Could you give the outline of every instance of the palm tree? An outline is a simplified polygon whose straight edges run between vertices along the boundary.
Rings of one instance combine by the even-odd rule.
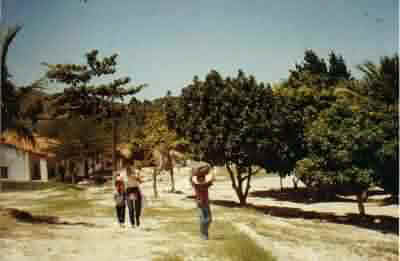
[[[398,85],[399,81],[399,58],[397,54],[392,57],[385,56],[381,58],[379,64],[375,64],[370,61],[366,61],[365,63],[358,66],[359,70],[365,74],[363,78],[365,85],[365,90],[368,96],[374,97],[385,103],[389,104],[393,104],[398,103],[399,87]]]
[[[12,27],[6,27],[0,28],[0,50],[1,64],[0,97],[0,101],[1,105],[0,109],[1,121],[0,132],[1,132],[9,128],[13,124],[12,120],[16,118],[18,113],[18,108],[15,103],[17,95],[16,94],[16,88],[12,83],[8,81],[9,76],[6,63],[6,59],[9,47],[14,38],[21,28],[20,26],[14,26]]]

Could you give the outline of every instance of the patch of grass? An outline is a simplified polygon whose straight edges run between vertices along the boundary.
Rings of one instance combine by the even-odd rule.
[[[96,199],[88,198],[86,193],[86,189],[70,185],[63,184],[56,187],[55,190],[62,192],[62,194],[54,195],[50,195],[49,197],[37,199],[33,199],[30,203],[34,207],[31,209],[34,214],[46,215],[65,216],[91,216],[89,217],[98,216],[112,216],[114,213],[114,208],[98,204]]]
[[[156,261],[184,261],[184,258],[181,256],[177,254],[166,254],[166,255],[159,257],[154,258],[151,260]]]
[[[258,245],[250,238],[246,235],[241,235],[241,236],[230,240],[224,245],[223,250],[224,255],[228,257],[232,261],[261,261],[259,260],[268,261],[274,261],[277,259],[272,256],[271,252],[268,252]]]
[[[253,221],[249,223],[249,226],[253,229],[259,234],[265,237],[267,237],[276,240],[283,241],[287,241],[295,243],[297,243],[304,240],[308,241],[312,239],[312,238],[309,233],[310,232],[297,231],[292,229],[292,228],[280,226],[275,224],[273,225],[262,223],[258,223]]]
[[[13,181],[1,181],[2,191],[6,192],[23,191],[28,191],[37,190],[48,189],[52,187],[51,185],[46,182],[37,182]]]
[[[301,244],[313,247],[314,246],[318,246],[322,244],[331,247],[336,247],[338,246],[350,249],[359,255],[363,256],[367,255],[368,257],[373,258],[381,256],[383,261],[385,256],[391,258],[395,257],[398,258],[399,252],[397,241],[388,241],[384,242],[371,239],[359,239],[351,237],[345,232],[341,232],[338,227],[329,226],[325,223],[311,222],[288,222],[297,227],[272,224],[258,223],[253,220],[249,224],[258,234],[276,240],[290,242],[296,245]]]
[[[399,251],[398,242],[375,242],[377,243],[369,247],[377,253],[387,253],[392,254],[397,256],[399,255]]]
[[[185,209],[174,207],[155,207],[153,208],[145,208],[144,213],[144,215],[148,216],[157,217],[161,217],[174,218],[178,220],[185,218],[197,217],[197,214],[196,209]]]
[[[257,244],[255,241],[245,234],[237,230],[232,224],[224,222],[216,222],[211,231],[211,239],[215,240],[212,245],[209,246],[211,252],[216,256],[221,258],[225,258],[232,261],[276,261],[276,258],[272,256],[271,252],[267,251]]]
[[[76,198],[64,198],[48,199],[43,201],[37,200],[33,209],[32,210],[33,213],[43,215],[69,216],[76,216],[76,215],[89,217],[102,216],[106,216],[106,217],[114,215],[115,210],[114,207],[110,207],[96,204],[97,201],[93,199],[87,199],[80,197]]]
[[[200,236],[199,220],[168,220],[166,224],[161,228],[168,233],[173,233],[187,236],[187,234]]]
[[[5,192],[28,191],[43,190],[49,189],[66,190],[70,189],[79,190],[83,190],[85,189],[72,184],[67,184],[59,182],[51,181],[47,182],[35,181],[1,181],[2,186],[2,190]]]

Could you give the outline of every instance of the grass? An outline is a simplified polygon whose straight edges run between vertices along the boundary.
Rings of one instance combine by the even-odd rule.
[[[177,254],[166,254],[166,255],[154,258],[153,257],[153,261],[184,261],[184,258],[181,256]]]
[[[256,242],[247,235],[239,231],[230,223],[218,221],[213,225],[213,229],[209,232],[211,232],[211,239],[214,241],[212,245],[209,246],[210,252],[214,254],[217,257],[221,257],[231,261],[274,261],[277,259],[272,256],[271,252],[267,251],[256,243]]]
[[[294,243],[294,245],[304,245],[312,247],[317,247],[322,245],[329,246],[329,248],[343,247],[355,252],[361,256],[367,256],[371,258],[382,256],[382,260],[387,260],[383,258],[387,256],[389,261],[394,257],[398,258],[399,253],[398,244],[397,242],[386,242],[369,239],[359,239],[353,238],[344,232],[340,231],[336,231],[334,227],[327,227],[328,224],[311,222],[289,222],[290,226],[275,224],[258,223],[253,220],[248,223],[258,234],[269,238],[278,241]],[[294,224],[297,227],[293,227]]]
[[[269,252],[265,251],[263,248],[258,245],[250,238],[246,235],[240,235],[239,237],[231,239],[223,246],[222,250],[224,255],[232,261],[261,261],[259,260],[268,261],[273,261],[277,259]]]
[[[64,216],[64,217],[71,216],[76,216],[76,215],[88,217],[99,216],[106,216],[106,217],[114,215],[115,208],[97,204],[97,200],[87,197],[86,189],[72,185],[58,183],[53,187],[55,191],[62,193],[55,195],[50,195],[44,198],[34,199],[27,202],[33,206],[30,210],[33,214],[39,215]]]
[[[42,182],[35,182],[15,181],[1,181],[1,185],[3,193],[4,192],[24,191],[40,190],[47,189],[48,189],[52,187],[52,183]]]
[[[67,184],[59,182],[51,181],[46,182],[34,181],[10,181],[4,180],[0,182],[2,187],[3,192],[31,191],[40,190],[52,189],[61,190],[61,191],[70,189],[79,190],[83,190],[85,189],[72,184]]]
[[[145,208],[144,213],[146,216],[150,216],[158,218],[164,218],[166,217],[176,219],[189,218],[193,217],[197,217],[197,214],[196,209],[183,209],[175,207],[169,207],[164,207]]]
[[[184,209],[173,207],[163,207],[161,208],[149,208],[145,209],[144,214],[146,216],[150,216],[160,220],[162,225],[161,229],[167,233],[174,233],[175,236],[181,236],[184,238],[188,235],[196,235],[199,233],[198,216],[196,209]]]

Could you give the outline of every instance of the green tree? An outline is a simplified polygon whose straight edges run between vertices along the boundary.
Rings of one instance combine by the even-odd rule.
[[[70,117],[74,116],[83,117],[94,117],[99,120],[108,119],[112,119],[113,155],[113,169],[116,169],[116,146],[117,140],[116,127],[117,121],[115,120],[128,112],[127,107],[121,103],[117,103],[117,101],[122,102],[125,96],[134,95],[140,91],[145,85],[140,85],[135,87],[125,88],[122,87],[130,82],[130,78],[119,78],[107,84],[89,85],[90,81],[95,77],[107,76],[116,73],[116,54],[102,59],[98,59],[98,50],[93,50],[86,54],[86,64],[81,65],[71,64],[60,64],[54,65],[43,63],[49,68],[46,74],[49,80],[68,85],[63,92],[53,96],[52,105],[58,109],[55,113],[56,116],[61,116]]]
[[[49,152],[54,153],[57,159],[69,162],[79,162],[84,168],[84,174],[85,178],[88,178],[88,160],[90,159],[95,160],[99,154],[109,153],[112,142],[111,138],[108,134],[105,124],[99,124],[96,120],[88,118],[84,119],[76,118],[77,117],[69,119],[58,119],[50,121],[47,121],[38,128],[40,134],[44,136],[56,139],[58,142],[49,148]],[[72,184],[76,181],[75,173],[70,173],[72,178]],[[63,125],[63,129],[59,127]]]
[[[358,66],[359,70],[364,73],[362,89],[362,93],[370,97],[373,97],[378,100],[389,105],[394,104],[398,104],[399,90],[399,58],[397,54],[392,57],[385,56],[380,59],[380,63],[377,65],[370,61],[365,62],[365,63]]]
[[[331,84],[334,85],[340,81],[345,80],[350,80],[351,78],[351,74],[348,69],[343,57],[344,56],[338,55],[340,56],[336,55],[333,51],[329,54],[329,65],[328,76]]]
[[[211,71],[202,82],[196,76],[191,84],[183,89],[179,102],[179,107],[176,111],[175,116],[171,117],[174,113],[170,113],[169,119],[170,125],[176,128],[178,134],[187,139],[194,147],[197,158],[207,161],[215,165],[225,165],[229,172],[233,187],[239,199],[241,205],[245,205],[250,188],[251,178],[261,167],[270,170],[288,172],[293,168],[298,156],[291,150],[293,141],[297,142],[301,140],[294,137],[282,139],[282,137],[302,135],[297,125],[301,126],[301,119],[297,113],[293,113],[291,109],[282,97],[275,97],[269,85],[258,83],[252,75],[248,77],[240,70],[236,78],[229,78],[223,79],[217,71]],[[295,123],[288,115],[300,121]]]
[[[379,64],[375,64],[369,61],[357,67],[365,74],[358,89],[360,96],[368,97],[368,101],[367,108],[372,119],[369,129],[375,132],[370,134],[379,137],[379,142],[371,153],[375,156],[375,172],[376,182],[387,191],[392,194],[394,199],[398,200],[399,188],[398,175],[399,171],[398,152],[398,131],[399,127],[398,120],[398,109],[399,59],[397,53],[391,57],[386,56],[381,58]]]
[[[361,81],[349,80],[345,82],[341,82],[331,88],[332,91],[326,93],[331,97],[329,106],[315,112],[312,119],[307,121],[305,132],[305,139],[307,146],[307,156],[297,163],[296,173],[306,185],[319,188],[322,192],[333,193],[350,190],[356,193],[358,201],[359,212],[364,216],[365,210],[363,203],[366,198],[366,192],[369,187],[375,184],[381,185],[394,196],[398,195],[398,103],[393,96],[393,92],[377,93],[384,89],[393,90],[396,77],[394,67],[391,70],[387,69],[386,76],[382,78],[381,66],[368,63],[368,67],[361,67],[364,69],[368,68],[365,78]],[[388,59],[382,59],[380,63],[387,63]],[[308,103],[312,105],[309,98]]]

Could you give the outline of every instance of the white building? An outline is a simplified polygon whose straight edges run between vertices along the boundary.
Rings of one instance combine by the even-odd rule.
[[[55,156],[45,151],[49,148],[51,140],[41,137],[35,136],[35,145],[20,138],[15,135],[9,134],[5,134],[0,140],[0,180],[23,181],[31,181],[35,180],[40,181],[48,181],[49,176],[49,172],[54,171],[51,158]]]

